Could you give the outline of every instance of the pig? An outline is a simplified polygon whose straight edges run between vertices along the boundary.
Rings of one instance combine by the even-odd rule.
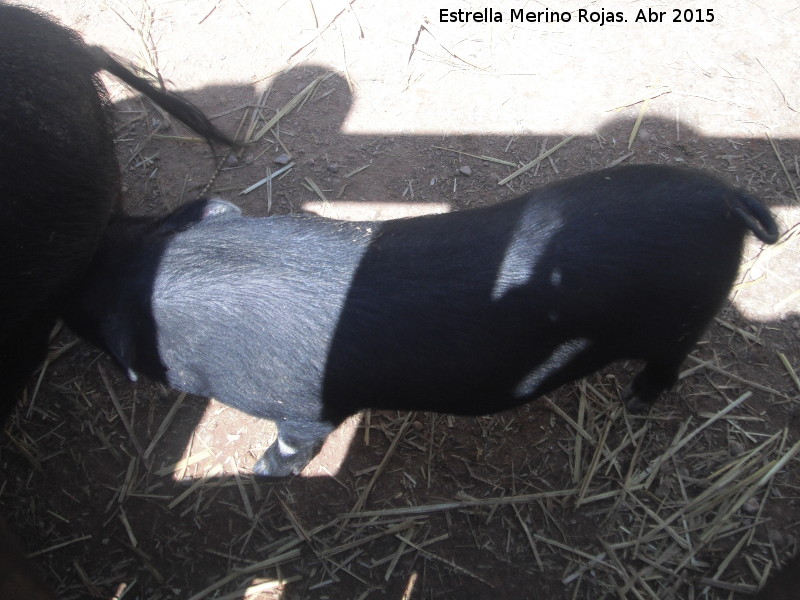
[[[4,286],[0,298],[0,424],[5,419],[32,372],[45,356],[49,333],[53,328],[64,296],[87,267],[110,217],[119,206],[121,193],[120,170],[115,154],[111,115],[107,95],[96,73],[105,69],[155,101],[208,140],[231,145],[233,141],[216,129],[196,107],[173,93],[161,91],[133,73],[101,48],[87,46],[77,33],[32,10],[0,3],[0,216],[0,273]]]
[[[745,234],[750,231],[767,244],[777,241],[778,229],[768,210],[753,197],[701,172],[644,164],[603,170],[557,182],[512,200],[470,210],[379,222],[347,222],[306,215],[247,218],[235,205],[219,199],[202,199],[183,206],[164,218],[122,217],[113,221],[85,278],[67,304],[65,320],[76,332],[108,351],[133,379],[140,373],[180,390],[216,399],[250,414],[277,422],[278,437],[253,468],[259,475],[284,476],[301,471],[318,450],[325,437],[347,417],[365,408],[433,411],[461,415],[483,415],[518,406],[623,358],[645,362],[621,396],[631,410],[644,410],[677,381],[680,366],[725,300],[738,271]]]
[[[774,574],[759,592],[758,592],[753,600],[796,600],[800,586],[800,553],[788,561],[778,572]]]

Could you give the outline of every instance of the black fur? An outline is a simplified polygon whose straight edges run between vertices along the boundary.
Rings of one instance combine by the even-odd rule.
[[[113,224],[67,317],[74,329],[111,352],[127,370],[144,374],[191,393],[213,397],[245,411],[278,422],[279,438],[255,467],[263,475],[285,475],[302,469],[326,435],[348,416],[364,408],[429,410],[470,415],[491,413],[522,404],[619,359],[640,359],[646,364],[624,394],[632,407],[648,406],[676,381],[679,367],[726,298],[739,266],[744,235],[750,230],[767,242],[775,241],[778,231],[768,211],[752,198],[705,174],[659,166],[631,166],[586,174],[539,189],[514,200],[481,209],[382,222],[344,222],[309,216],[241,217],[238,207],[220,200],[205,200],[184,206],[163,220],[118,220]]]
[[[100,49],[87,47],[77,33],[30,9],[0,3],[0,227],[0,264],[4,288],[0,295],[0,423],[4,419],[34,368],[44,358],[48,336],[53,327],[65,292],[85,269],[113,212],[118,208],[121,193],[119,167],[116,158],[107,95],[95,73],[106,68],[159,103],[209,140],[228,142],[195,107],[175,95],[157,90]]]

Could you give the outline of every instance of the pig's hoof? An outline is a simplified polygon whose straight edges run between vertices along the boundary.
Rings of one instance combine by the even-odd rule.
[[[625,402],[625,407],[627,411],[632,414],[638,415],[642,415],[647,414],[650,410],[652,406],[651,404],[641,401],[638,397],[634,397]]]
[[[299,474],[314,456],[314,448],[301,448],[291,453],[282,451],[280,442],[277,441],[271,445],[260,459],[256,463],[253,468],[253,472],[258,475],[268,477],[286,477],[292,475]]]
[[[291,465],[279,465],[270,460],[266,453],[255,463],[252,470],[257,475],[267,477],[286,477],[295,474],[294,470],[292,469]]]
[[[632,414],[639,415],[643,415],[648,413],[652,407],[652,403],[644,400],[640,398],[639,394],[634,390],[632,385],[628,385],[622,393],[621,397],[627,411]]]

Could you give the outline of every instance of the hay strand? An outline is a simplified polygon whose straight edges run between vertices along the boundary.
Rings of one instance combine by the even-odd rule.
[[[570,135],[547,151],[542,153],[536,158],[510,175],[502,179],[498,183],[498,185],[504,185],[537,165],[543,160],[546,159],[577,136],[575,135]]]

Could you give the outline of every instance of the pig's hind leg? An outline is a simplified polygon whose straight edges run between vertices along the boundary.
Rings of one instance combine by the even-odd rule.
[[[276,440],[256,463],[252,470],[258,475],[269,477],[283,477],[300,473],[319,451],[326,437],[333,430],[331,426],[319,423],[293,423],[283,422],[278,424],[278,435]]]
[[[645,366],[622,392],[621,398],[628,412],[643,414],[648,412],[661,394],[674,386],[678,380],[681,366],[689,354],[693,350],[716,311],[709,310],[677,324],[668,324],[650,337],[647,343],[651,346],[649,352],[637,352],[646,362]]]
[[[680,366],[685,358],[685,353],[678,357],[673,357],[668,360],[650,360],[622,392],[622,400],[627,410],[632,413],[637,414],[647,413],[661,393],[673,387],[678,379]]]

